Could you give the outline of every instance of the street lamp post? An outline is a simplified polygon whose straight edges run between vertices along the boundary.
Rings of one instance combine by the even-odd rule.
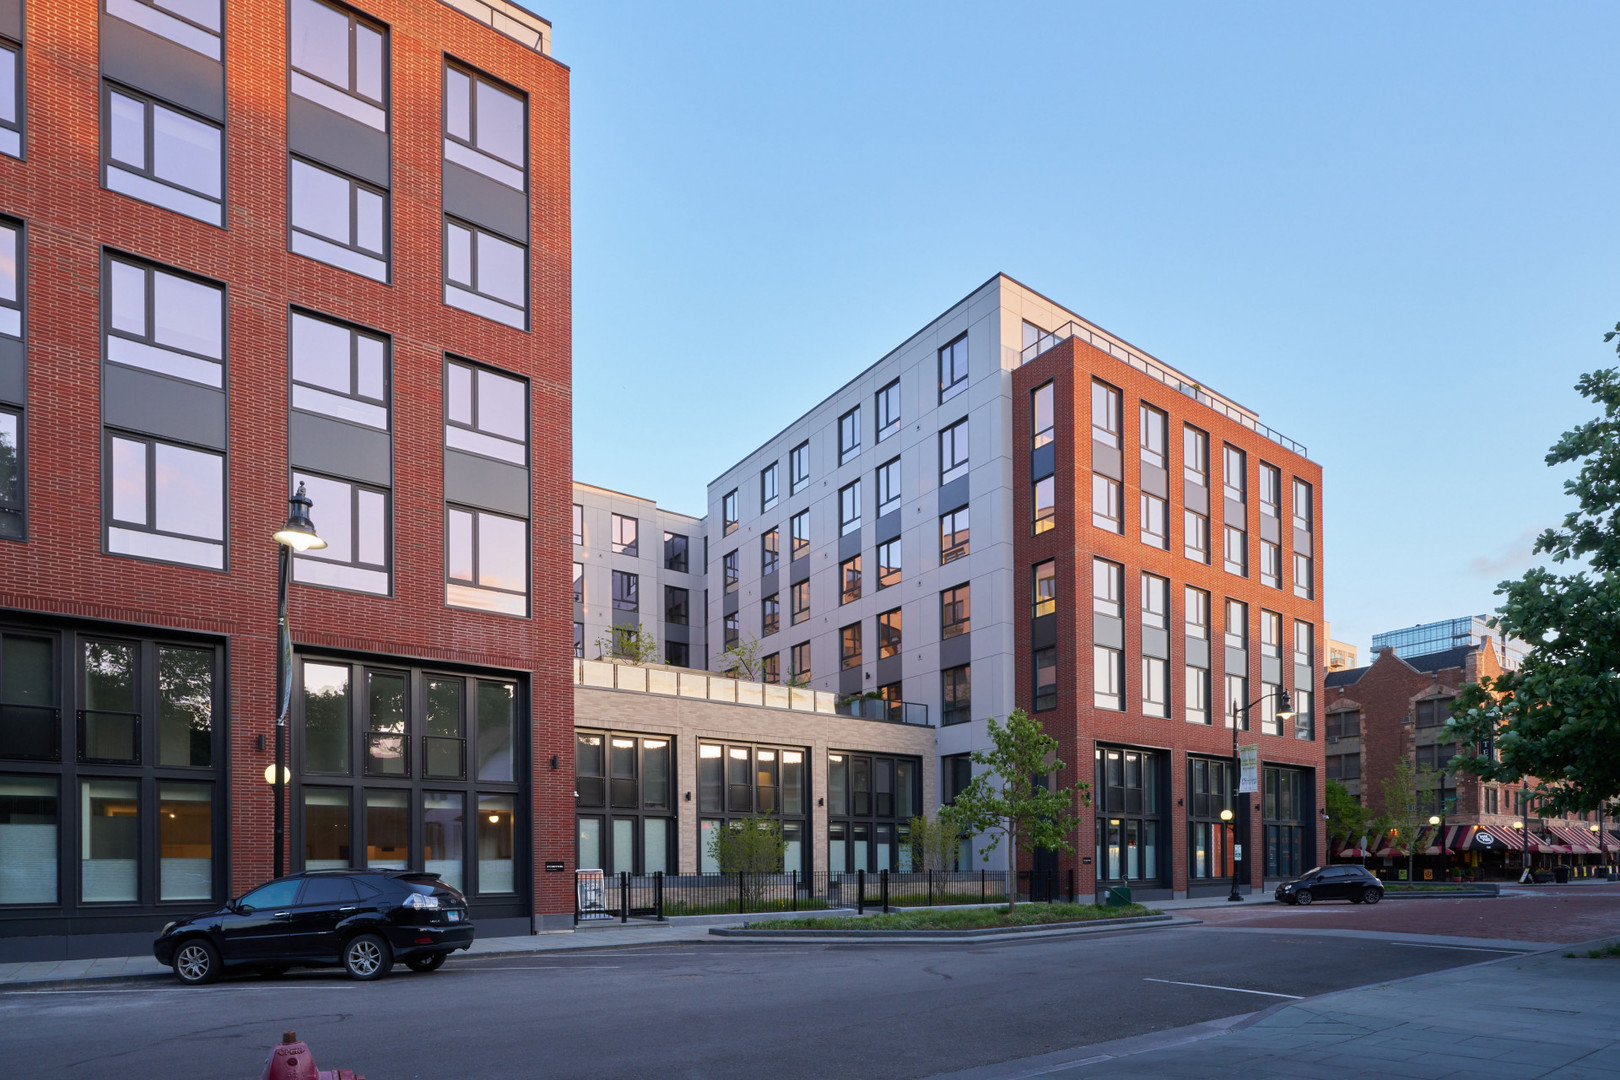
[[[275,755],[273,778],[274,805],[273,812],[273,877],[281,878],[285,871],[285,791],[289,771],[286,764],[287,750],[287,724],[290,701],[290,670],[291,646],[288,616],[288,586],[293,551],[322,550],[328,543],[317,535],[309,514],[312,503],[306,492],[304,483],[300,482],[296,492],[289,498],[289,513],[285,525],[273,535],[279,546],[277,646],[276,650],[277,694],[275,728]]]
[[[1231,890],[1228,902],[1244,900],[1238,889],[1238,865],[1235,818],[1235,809],[1238,804],[1241,766],[1238,741],[1239,728],[1236,714],[1232,719],[1232,796],[1231,807],[1222,811],[1220,815],[1222,822],[1231,824],[1233,829],[1229,845],[1232,861],[1232,875]],[[1273,697],[1278,699],[1277,719],[1287,721],[1295,716],[1288,690],[1284,688],[1272,694],[1266,694],[1244,706],[1241,711],[1245,730],[1249,727],[1250,710],[1256,705]]]
[[[1439,842],[1440,838],[1438,832],[1443,820],[1441,816],[1431,814],[1428,819],[1428,823],[1431,829],[1435,830],[1433,838],[1435,842],[1433,846],[1440,848]],[[1444,879],[1444,849],[1441,848],[1442,867],[1441,874]],[[1413,878],[1409,872],[1409,881]]]

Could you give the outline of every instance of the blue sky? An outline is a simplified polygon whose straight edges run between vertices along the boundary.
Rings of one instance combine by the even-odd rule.
[[[1617,362],[1600,336],[1620,318],[1617,102],[1612,43],[1620,38],[1620,6],[1591,4],[648,4],[529,0],[555,26],[554,55],[573,69],[575,477],[701,514],[706,482],[995,272],[1002,270],[1253,408],[1324,466],[1327,605],[1335,636],[1363,647],[1376,631],[1493,609],[1495,582],[1526,568],[1533,534],[1559,520],[1569,504],[1542,456],[1560,432],[1593,414],[1571,387],[1581,372]]]

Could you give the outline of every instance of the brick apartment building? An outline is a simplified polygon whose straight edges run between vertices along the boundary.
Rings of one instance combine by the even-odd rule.
[[[572,850],[572,701],[564,579],[570,476],[570,255],[568,70],[550,58],[550,25],[503,0],[367,0],[349,7],[321,0],[0,0],[0,405],[0,612],[0,959],[141,952],[164,917],[223,900],[270,876],[278,543],[291,487],[306,483],[326,550],[296,557],[289,595],[293,644],[287,866],[399,865],[437,870],[469,893],[481,930],[526,929],[572,911],[568,879],[535,871]]]

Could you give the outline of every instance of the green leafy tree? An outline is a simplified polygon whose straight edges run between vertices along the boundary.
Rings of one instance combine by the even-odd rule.
[[[1369,827],[1369,817],[1366,808],[1338,781],[1329,779],[1326,783],[1326,794],[1327,826],[1330,838],[1337,842],[1337,846],[1356,844],[1365,837]]]
[[[765,875],[780,874],[783,870],[787,844],[779,819],[766,815],[755,815],[745,819],[735,820],[711,830],[708,845],[710,855],[723,874],[738,874],[744,907],[757,910],[762,906],[768,880]]]
[[[1017,708],[1002,725],[993,716],[986,721],[991,747],[973,752],[970,760],[987,770],[978,773],[952,803],[939,811],[939,818],[955,829],[989,836],[980,854],[987,857],[1006,839],[1014,867],[1019,853],[1032,853],[1036,848],[1055,849],[1071,854],[1075,851],[1068,838],[1078,825],[1075,805],[1089,805],[1089,785],[1083,782],[1055,790],[1047,785],[1045,778],[1059,774],[1066,765],[1056,757],[1057,741],[1045,732],[1040,723]],[[1009,887],[1009,908],[1016,903],[1016,889]]]
[[[656,639],[652,632],[639,625],[633,626],[615,625],[606,633],[597,638],[595,644],[598,651],[598,659],[622,660],[637,666],[658,662],[660,657]]]
[[[1431,770],[1415,768],[1409,760],[1402,758],[1382,782],[1383,808],[1374,826],[1380,834],[1389,839],[1392,847],[1406,850],[1408,857],[1408,881],[1412,878],[1414,847],[1431,814],[1430,795],[1420,789],[1428,786]]]
[[[956,826],[938,816],[933,819],[915,815],[907,824],[907,847],[910,853],[910,864],[912,872],[949,872],[954,868],[962,831]]]
[[[716,670],[722,674],[734,678],[756,681],[760,681],[763,675],[763,670],[758,639],[750,635],[724,651],[719,657]]]
[[[1464,742],[1464,752],[1452,766],[1490,780],[1515,782],[1524,777],[1539,778],[1546,809],[1553,814],[1590,811],[1620,792],[1620,372],[1613,368],[1583,375],[1575,389],[1600,408],[1602,415],[1564,434],[1545,457],[1552,468],[1579,462],[1579,472],[1563,486],[1577,505],[1565,515],[1561,528],[1543,530],[1532,550],[1559,565],[1574,564],[1565,575],[1540,566],[1499,585],[1495,594],[1505,597],[1492,624],[1505,635],[1524,640],[1531,649],[1517,670],[1464,687],[1455,701],[1447,735]],[[1604,340],[1620,337],[1620,323]]]

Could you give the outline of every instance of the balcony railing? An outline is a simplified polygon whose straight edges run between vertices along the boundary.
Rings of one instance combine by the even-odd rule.
[[[1304,457],[1308,457],[1307,447],[1259,422],[1254,416],[1211,394],[1199,385],[1185,381],[1180,375],[1157,362],[1095,331],[1086,324],[1072,321],[1052,332],[1045,334],[1021,350],[1019,364],[1026,364],[1057,344],[1072,337],[1077,337],[1099,350],[1158,380],[1244,426]]]
[[[898,702],[860,696],[839,697],[835,711],[840,715],[884,722],[929,726],[927,705],[918,703]]]

